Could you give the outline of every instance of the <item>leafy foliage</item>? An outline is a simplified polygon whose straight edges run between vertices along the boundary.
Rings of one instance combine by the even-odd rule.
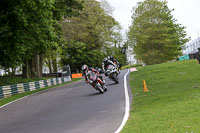
[[[41,56],[46,54],[46,52],[54,46],[55,42],[59,42],[60,38],[59,37],[61,34],[61,30],[59,26],[57,21],[60,20],[66,16],[72,16],[77,15],[79,11],[82,7],[82,4],[75,0],[44,0],[40,1],[36,0],[1,0],[0,3],[0,56],[0,65],[6,69],[11,68],[15,68],[22,64],[25,66],[29,65],[28,69],[34,68],[37,63],[33,63],[37,55]]]
[[[54,19],[58,20],[62,20],[60,19],[67,17],[77,16],[79,15],[79,11],[83,8],[82,6],[82,2],[80,2],[76,0],[55,0],[53,12]]]
[[[62,55],[62,64],[70,64],[72,71],[76,71],[76,69],[80,70],[82,65],[85,64],[86,64],[90,66],[96,67],[96,66],[100,67],[101,66],[101,62],[103,58],[103,55],[100,51],[96,50],[87,50],[87,44],[80,42],[70,41],[72,42],[68,42],[65,46],[64,44]]]
[[[105,14],[104,10],[100,7],[100,3],[94,0],[87,0],[85,1],[84,2],[84,7],[82,11],[80,12],[80,16],[76,17],[68,18],[65,19],[62,24],[63,26],[63,33],[66,40],[74,40],[82,42],[88,44],[88,48],[91,49],[95,49],[99,48],[100,49],[104,43],[112,41],[111,40],[111,35],[112,29],[117,23],[112,17]]]
[[[90,66],[101,66],[101,63],[104,57],[108,55],[113,54],[113,56],[117,55],[122,61],[125,58],[120,56],[120,48],[118,48],[122,42],[122,38],[120,32],[121,28],[119,24],[110,14],[110,6],[103,0],[103,4],[97,1],[93,0],[85,0],[83,4],[83,8],[79,16],[71,17],[67,17],[62,23],[63,34],[65,43],[64,44],[63,49],[66,49],[62,53],[62,62],[64,65],[69,63],[71,67],[75,69],[80,69],[81,65],[86,64]]]
[[[143,2],[139,2],[133,11],[132,22],[129,33],[128,32],[130,42],[134,45],[134,51],[138,60],[140,60],[147,64],[153,64],[165,62],[173,59],[177,58],[178,55],[181,55],[181,46],[187,42],[190,39],[186,38],[186,32],[184,31],[185,27],[183,27],[179,24],[176,23],[176,21],[171,14],[172,9],[171,11],[167,6],[167,2],[164,0],[165,1],[153,0],[146,0]]]
[[[102,59],[110,53],[120,55],[120,48],[118,51],[117,47],[120,47],[122,40],[120,32],[121,28],[119,24],[111,15],[112,9],[105,0],[101,3],[97,1],[93,0],[38,0],[1,0],[0,5],[0,66],[8,70],[12,67],[13,71],[19,66],[22,66],[23,70],[23,74],[24,78],[41,76],[42,71],[43,61],[47,62],[48,66],[55,72],[57,71],[57,60],[61,54],[61,62],[65,64],[70,64],[73,69],[79,69],[82,64],[85,63],[92,66],[100,66]],[[124,57],[118,56],[118,58],[124,59]],[[116,47],[111,49],[114,45]]]
[[[42,53],[46,51],[50,46],[52,41],[54,41],[58,38],[55,30],[53,26],[55,22],[52,18],[52,11],[54,0],[43,1],[29,0],[12,0],[8,1],[6,0],[2,0],[0,5],[2,6],[0,13],[1,21],[0,19],[1,29],[0,28],[1,33],[0,36],[1,40],[0,45],[1,47],[0,52],[2,56],[0,58],[1,62],[0,62],[2,66],[7,67],[15,66],[23,63],[23,61],[31,58],[37,53]]]

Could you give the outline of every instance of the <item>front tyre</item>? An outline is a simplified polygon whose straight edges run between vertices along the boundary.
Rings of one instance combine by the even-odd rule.
[[[117,85],[119,82],[119,80],[116,73],[113,73],[113,79]]]
[[[96,84],[96,86],[97,90],[101,93],[104,93],[104,89],[105,90],[98,81]]]

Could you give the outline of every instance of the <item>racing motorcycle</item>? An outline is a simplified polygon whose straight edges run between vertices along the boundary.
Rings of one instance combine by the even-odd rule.
[[[102,79],[96,74],[98,73],[95,73],[91,71],[92,72],[90,72],[87,74],[88,80],[90,84],[91,85],[92,85],[94,89],[95,89],[101,93],[105,93],[103,92],[107,91],[107,87],[103,84],[105,84],[103,80],[102,82]]]
[[[115,82],[117,85],[119,83],[118,74],[117,67],[114,67],[116,66],[109,64],[111,65],[108,65],[106,72],[109,78]]]

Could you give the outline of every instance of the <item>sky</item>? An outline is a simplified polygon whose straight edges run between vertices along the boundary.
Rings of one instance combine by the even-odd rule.
[[[200,36],[200,0],[167,0],[169,9],[174,9],[174,12],[173,10],[172,14],[176,20],[177,18],[177,23],[181,24],[181,25],[186,27],[186,30],[185,28],[188,37],[191,37],[191,41],[195,39]],[[107,0],[109,3],[114,9],[113,13],[113,17],[119,22],[123,28],[123,31],[127,31],[129,26],[131,25],[132,8],[136,5],[137,1],[138,2],[142,0]]]

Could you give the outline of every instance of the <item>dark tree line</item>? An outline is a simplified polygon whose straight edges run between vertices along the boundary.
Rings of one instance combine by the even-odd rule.
[[[0,66],[14,74],[17,67],[21,66],[23,71],[23,78],[36,77],[42,77],[42,68],[45,62],[51,71],[49,72],[57,72],[58,63],[63,65],[70,64],[75,69],[80,69],[80,66],[84,63],[94,66],[99,66],[104,56],[108,55],[108,52],[119,56],[119,52],[124,58],[124,54],[121,54],[119,45],[120,41],[120,34],[117,29],[121,29],[117,21],[104,10],[111,8],[106,1],[98,2],[94,0],[45,0],[41,1],[35,0],[1,0],[0,3]],[[102,8],[102,5],[106,5],[105,9]]]

